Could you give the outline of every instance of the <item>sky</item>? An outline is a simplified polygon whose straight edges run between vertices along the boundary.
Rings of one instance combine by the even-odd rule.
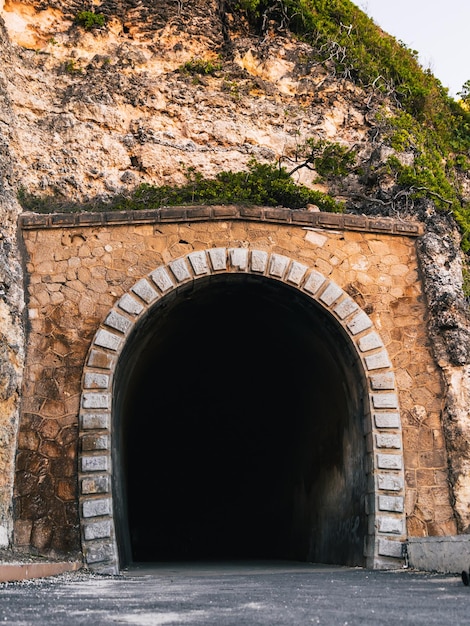
[[[443,86],[449,88],[449,95],[455,98],[465,82],[470,79],[470,0],[353,0],[355,4],[374,20],[377,25],[413,50],[417,50],[419,61],[424,69],[430,69],[434,76],[439,79]]]

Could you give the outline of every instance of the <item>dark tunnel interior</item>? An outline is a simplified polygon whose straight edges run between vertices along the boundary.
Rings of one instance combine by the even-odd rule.
[[[367,524],[364,505],[366,490],[363,385],[355,357],[339,325],[305,294],[271,279],[235,274],[226,274],[198,280],[160,300],[137,326],[122,352],[115,377],[113,411],[113,463],[115,516],[121,564],[179,560],[282,559],[349,565],[364,565],[363,547]]]

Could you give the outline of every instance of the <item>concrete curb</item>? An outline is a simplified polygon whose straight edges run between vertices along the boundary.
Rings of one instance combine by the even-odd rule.
[[[35,563],[0,563],[0,582],[7,582],[20,581],[28,579],[46,577],[79,570],[84,566],[81,562],[39,562]]]

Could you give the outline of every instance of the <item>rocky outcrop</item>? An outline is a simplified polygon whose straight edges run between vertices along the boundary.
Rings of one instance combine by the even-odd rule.
[[[222,170],[242,171],[253,157],[262,162],[296,164],[300,146],[310,137],[338,142],[354,151],[362,169],[326,187],[316,182],[316,173],[302,167],[295,175],[299,182],[331,192],[355,213],[396,215],[396,208],[384,200],[391,181],[372,175],[391,153],[381,140],[381,129],[373,116],[378,109],[391,109],[395,104],[372,88],[365,91],[346,79],[338,79],[328,64],[317,64],[310,46],[293,38],[286,29],[269,23],[261,35],[253,34],[228,1],[212,0],[112,1],[85,4],[74,0],[56,2],[0,0],[1,29],[0,36],[0,212],[1,216],[0,281],[0,412],[2,439],[0,462],[5,485],[0,502],[0,543],[9,540],[12,444],[16,432],[18,395],[23,357],[22,283],[15,221],[21,208],[16,200],[18,192],[49,197],[56,203],[105,201],[142,183],[161,184],[183,183],[191,167],[208,177]],[[452,219],[425,202],[400,216],[419,218],[427,228],[418,248],[429,307],[429,334],[448,389],[442,413],[448,434],[449,476],[454,488],[456,512],[462,532],[470,526],[470,448],[470,428],[465,425],[469,403],[468,367],[470,363],[468,310],[462,291],[462,267],[458,231]],[[74,21],[83,8],[100,12],[107,18],[104,27],[88,30]],[[211,64],[211,72],[193,72],[190,65],[196,62]]]
[[[443,412],[443,420],[448,448],[449,470],[449,479],[453,487],[455,511],[461,532],[470,532],[469,504],[470,500],[470,448],[470,428],[468,424],[468,408],[470,404],[470,331],[468,307],[462,292],[462,261],[458,233],[452,220],[449,216],[433,214],[426,222],[427,228],[418,245],[420,264],[425,277],[425,286],[429,313],[428,326],[436,358],[442,370],[447,390]]]
[[[86,200],[110,197],[143,182],[158,184],[185,182],[185,169],[193,167],[208,177],[221,170],[242,170],[251,158],[273,163],[281,157],[295,159],[297,149],[308,136],[339,140],[369,156],[370,151],[368,118],[374,98],[348,82],[337,83],[323,67],[309,62],[310,47],[294,40],[286,34],[271,33],[262,39],[241,31],[232,14],[220,12],[217,2],[163,2],[155,12],[150,3],[139,3],[138,11],[129,3],[102,3],[100,9],[109,18],[105,29],[88,32],[72,22],[79,3],[59,3],[43,9],[41,5],[5,3],[4,15],[17,57],[15,73],[9,85],[19,128],[21,182],[30,193]],[[195,60],[213,64],[217,69],[207,74],[184,71],[184,64]],[[303,182],[312,182],[312,173],[301,169],[297,177]],[[23,15],[20,31],[15,30],[17,15]],[[153,10],[151,21],[144,17]]]
[[[11,52],[6,31],[0,23],[0,57],[2,61],[2,70],[0,70],[0,267],[0,547],[9,546],[12,529],[12,493],[14,461],[18,423],[19,393],[22,375],[24,348],[22,271],[16,231],[17,217],[21,209],[16,199],[15,188],[17,181],[15,146],[17,140],[15,132],[16,124],[8,87],[11,77],[14,56]]]

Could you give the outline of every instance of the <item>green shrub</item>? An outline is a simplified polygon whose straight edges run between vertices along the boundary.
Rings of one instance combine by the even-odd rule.
[[[80,11],[76,16],[74,22],[82,27],[86,30],[92,30],[96,28],[100,28],[104,26],[106,22],[106,18],[104,14],[100,13],[96,13],[92,11]]]
[[[423,70],[418,61],[416,52],[383,31],[362,11],[349,0],[284,0],[276,2],[269,0],[231,0],[234,5],[245,12],[254,27],[260,29],[273,22],[290,29],[298,38],[311,44],[314,52],[312,60],[329,64],[328,68],[334,67],[335,80],[346,78],[365,87],[371,87],[396,99],[397,103],[426,127],[437,131],[448,145],[453,141],[453,149],[463,152],[470,148],[470,113],[448,96],[447,89],[428,71]],[[464,96],[469,88],[464,86]]]
[[[211,60],[207,60],[195,58],[188,61],[178,68],[180,72],[195,75],[209,75],[213,74],[218,71],[222,68],[222,64],[219,62],[215,62]]]
[[[321,63],[334,81],[347,79],[378,95],[382,94],[394,102],[399,113],[388,118],[385,124],[385,141],[398,152],[414,153],[413,165],[404,166],[399,159],[391,159],[387,165],[397,184],[410,199],[428,195],[439,209],[451,210],[461,229],[463,250],[470,251],[470,210],[460,191],[457,173],[468,172],[470,149],[470,80],[463,87],[461,103],[453,100],[437,78],[428,70],[423,70],[418,60],[418,53],[382,30],[350,0],[227,0],[244,13],[253,28],[264,34],[267,28],[289,29],[299,39],[312,45],[311,61]],[[310,160],[322,177],[336,176],[335,164],[339,164],[338,154],[325,154],[324,162]],[[378,117],[379,130],[384,130],[383,121]],[[352,163],[344,163],[347,170]]]
[[[309,138],[296,152],[295,161],[297,164],[290,170],[289,175],[304,167],[315,170],[322,178],[329,179],[336,179],[347,175],[352,169],[356,160],[356,155],[354,151],[336,142],[321,139]]]
[[[77,67],[75,60],[71,59],[65,61],[64,68],[65,72],[71,74],[78,74],[82,73],[82,69],[79,67]]]
[[[29,194],[23,189],[19,191],[18,198],[23,209],[43,213],[59,211],[67,212],[121,210],[155,209],[165,206],[189,205],[234,204],[268,206],[280,206],[293,209],[305,208],[307,204],[316,204],[322,211],[339,212],[343,211],[343,205],[327,194],[296,184],[285,169],[269,164],[263,164],[253,160],[248,164],[248,170],[239,172],[225,171],[218,173],[215,178],[205,178],[193,168],[187,168],[185,173],[187,181],[184,185],[174,186],[167,185],[159,186],[143,184],[138,187],[128,196],[117,196],[107,203],[74,204],[51,198],[41,198]]]
[[[192,168],[186,170],[187,183],[180,186],[155,186],[144,184],[139,187],[130,198],[121,199],[113,208],[122,209],[149,208],[190,204],[242,204],[266,206],[281,206],[293,209],[305,208],[307,204],[316,204],[321,210],[339,212],[343,210],[343,205],[324,193],[296,184],[285,169],[251,160],[247,171],[236,172],[224,171],[217,174],[215,178],[206,179]]]

